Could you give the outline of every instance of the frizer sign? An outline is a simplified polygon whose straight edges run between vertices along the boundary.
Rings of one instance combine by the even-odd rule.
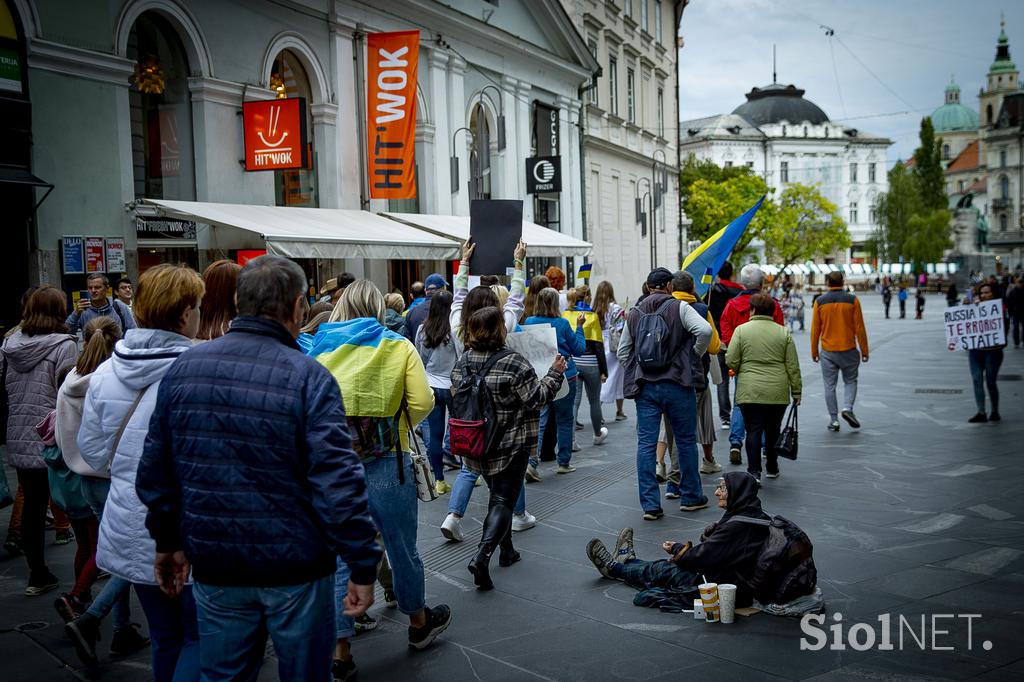
[[[546,156],[529,158],[526,162],[526,175],[527,193],[534,194],[552,192],[561,192],[560,156]]]
[[[243,103],[243,117],[245,152],[245,166],[247,171],[254,171],[304,168],[308,166],[308,155],[305,101],[302,97],[261,101],[248,101]]]
[[[370,198],[382,199],[412,199],[416,197],[415,167],[416,92],[418,62],[419,30],[401,32],[368,34],[367,120]]]

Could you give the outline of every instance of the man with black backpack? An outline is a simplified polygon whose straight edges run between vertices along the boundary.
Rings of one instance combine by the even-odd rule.
[[[706,351],[712,336],[712,328],[705,318],[686,302],[673,298],[673,274],[665,268],[657,268],[648,275],[647,284],[651,294],[629,312],[616,355],[624,366],[624,396],[636,400],[638,448],[637,453],[637,473],[640,500],[645,520],[657,520],[663,516],[656,472],[656,449],[662,416],[666,415],[674,434],[680,469],[680,511],[695,511],[707,507],[708,499],[702,492],[696,444],[696,392],[705,386],[704,369],[699,359]]]

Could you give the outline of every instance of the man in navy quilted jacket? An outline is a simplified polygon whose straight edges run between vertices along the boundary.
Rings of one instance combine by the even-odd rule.
[[[136,493],[149,510],[146,524],[157,545],[155,573],[162,590],[173,598],[191,576],[200,626],[202,679],[254,679],[262,662],[267,633],[274,639],[281,680],[330,680],[334,639],[334,573],[338,556],[352,569],[344,613],[361,616],[373,601],[373,584],[380,555],[369,513],[363,466],[353,451],[338,383],[325,368],[299,351],[295,341],[306,312],[305,276],[298,264],[271,254],[252,260],[238,273],[237,314],[227,335],[184,352],[162,380],[137,476]]]

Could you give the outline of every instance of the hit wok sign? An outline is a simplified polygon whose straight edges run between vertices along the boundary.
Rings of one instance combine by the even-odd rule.
[[[262,101],[248,101],[243,103],[243,118],[245,153],[245,167],[247,171],[276,170],[306,168],[308,164],[308,139],[305,103],[303,97]]]
[[[412,199],[416,197],[415,169],[416,90],[418,61],[419,30],[401,32],[368,34],[367,120],[370,197],[378,199]]]
[[[946,307],[943,312],[948,351],[968,350],[1005,345],[1005,332],[1003,322],[1003,303],[1001,298],[974,304]]]

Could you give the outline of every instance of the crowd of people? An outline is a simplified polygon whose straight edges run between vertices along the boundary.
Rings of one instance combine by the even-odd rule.
[[[637,487],[641,518],[653,522],[665,516],[663,500],[675,500],[684,514],[708,508],[703,479],[723,471],[712,452],[719,428],[728,431],[730,465],[746,467],[723,475],[714,491],[724,519],[703,533],[701,544],[665,542],[669,561],[641,562],[632,549],[632,529],[623,529],[613,553],[595,539],[586,552],[601,574],[674,599],[694,591],[698,575],[740,585],[740,602],[749,603],[760,588],[746,581],[773,520],[759,507],[758,488],[781,475],[778,445],[785,415],[802,401],[801,371],[793,334],[804,326],[804,297],[795,285],[775,299],[758,264],[723,265],[707,296],[700,297],[691,273],[655,268],[644,280],[642,297],[627,311],[608,282],[569,287],[557,266],[526,282],[526,243],[515,247],[507,288],[494,276],[468,287],[474,244],[466,243],[451,286],[440,272],[414,284],[409,295],[381,292],[373,283],[345,273],[329,281],[311,306],[302,269],[290,260],[268,254],[242,266],[220,259],[199,273],[181,264],[148,268],[135,284],[122,278],[112,292],[104,275],[90,275],[84,295],[69,315],[65,293],[48,285],[25,292],[22,323],[7,335],[2,351],[7,402],[6,462],[17,471],[18,500],[4,548],[25,555],[29,571],[26,596],[46,595],[64,582],[48,568],[44,542],[47,508],[77,546],[73,586],[53,603],[81,660],[95,664],[102,620],[113,614],[112,655],[128,655],[150,646],[155,680],[253,679],[262,665],[267,637],[273,639],[282,680],[348,680],[357,674],[350,640],[377,623],[366,612],[380,581],[385,603],[408,617],[408,644],[415,651],[429,647],[453,622],[448,605],[427,603],[424,566],[416,548],[421,483],[450,498],[440,535],[453,543],[465,540],[461,521],[481,479],[490,491],[482,533],[467,572],[479,590],[492,590],[491,557],[504,569],[522,560],[512,538],[537,523],[526,507],[527,483],[543,483],[541,461],[554,460],[556,475],[572,475],[580,434],[589,428],[595,448],[606,442],[610,425],[627,421],[623,400],[635,400]],[[810,358],[821,366],[830,431],[861,427],[854,412],[859,366],[870,358],[860,302],[835,271],[826,277],[828,290],[812,299]],[[972,349],[970,364],[979,411],[971,422],[999,420],[997,378],[1003,348]],[[542,371],[508,347],[508,336],[534,327],[552,330],[558,346]],[[989,280],[977,285],[977,300],[1005,299],[1018,347],[1023,286],[1019,277],[1007,292]],[[148,638],[131,622],[132,589],[146,617]],[[842,408],[836,397],[839,375],[843,381]],[[426,460],[412,453],[424,442]],[[584,395],[589,414],[579,421]]]

